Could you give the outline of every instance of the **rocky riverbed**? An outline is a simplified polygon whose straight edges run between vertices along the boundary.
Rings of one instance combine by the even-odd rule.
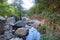
[[[35,27],[41,24],[42,23],[37,20],[36,21],[34,20],[24,18],[21,20],[16,21],[15,18],[16,17],[11,17],[5,18],[1,16],[0,17],[0,40],[40,40],[41,35],[40,34]]]

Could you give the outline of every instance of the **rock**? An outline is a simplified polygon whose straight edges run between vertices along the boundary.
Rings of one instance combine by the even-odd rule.
[[[4,34],[6,39],[8,39],[12,38],[13,34],[12,35],[12,30],[13,30],[11,25],[8,24],[4,26],[4,30],[5,30]]]
[[[24,40],[21,38],[17,38],[19,37],[10,39],[11,40]]]
[[[5,26],[4,27],[5,32],[4,33],[6,39],[9,39],[13,37],[12,31],[13,29],[12,25],[13,26],[15,22],[15,18],[14,17],[10,17],[6,19],[8,20],[7,21]]]
[[[13,36],[13,34],[9,31],[5,31],[4,35],[6,39],[11,39]]]
[[[11,32],[13,27],[9,25],[5,25],[4,28],[5,31],[10,31],[11,29]]]
[[[4,32],[5,20],[5,18],[1,16],[0,17],[0,34],[3,34]]]
[[[32,20],[26,17],[22,17],[22,19],[24,23],[28,23],[28,21]]]
[[[21,20],[20,20],[16,22],[15,25],[24,27],[25,25],[25,23]]]
[[[15,32],[16,35],[22,37],[27,35],[28,34],[28,30],[25,28],[18,28]]]
[[[5,35],[0,35],[0,40],[5,40],[7,39],[3,36]]]
[[[25,28],[29,30],[32,26],[26,25],[25,24]]]
[[[17,21],[13,27],[14,30],[17,30],[18,28],[25,27],[25,23],[21,20],[20,20],[18,21]]]
[[[17,21],[13,27],[14,31],[15,30],[18,28],[25,27],[25,23],[21,20],[20,20],[18,21]]]
[[[5,17],[0,16],[0,20],[2,20],[2,21],[7,19],[3,18]]]
[[[22,17],[22,20],[28,20],[26,21],[31,20],[27,17]]]
[[[9,17],[8,19],[7,17],[7,21],[6,24],[14,25],[16,21],[14,17]]]
[[[4,28],[0,23],[0,35],[3,34],[4,34]]]
[[[28,25],[32,26],[37,27],[42,24],[42,22],[38,20],[30,20],[29,22],[28,20]]]

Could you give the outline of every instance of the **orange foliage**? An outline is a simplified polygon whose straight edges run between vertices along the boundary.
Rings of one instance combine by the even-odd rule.
[[[47,19],[49,18],[44,18],[44,15],[42,14],[38,14],[40,15],[34,15],[29,18],[34,19],[36,19],[42,22],[43,25],[44,23],[47,27],[48,24],[52,24],[56,22],[56,20],[52,20],[54,21]],[[52,28],[50,29],[55,31],[54,33],[58,33],[59,32],[55,32],[58,30],[60,30],[60,26],[56,27],[50,27]]]

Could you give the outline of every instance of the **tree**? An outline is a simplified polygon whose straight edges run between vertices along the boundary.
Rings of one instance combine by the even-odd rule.
[[[6,2],[8,1],[6,0],[0,0],[0,16],[7,16],[11,15],[15,13],[15,10],[18,10],[12,6]]]
[[[15,6],[13,7],[18,9],[18,12],[17,12],[20,20],[22,16],[22,11],[23,9],[21,5],[22,5],[22,0],[14,0],[13,4],[11,5],[13,6]]]

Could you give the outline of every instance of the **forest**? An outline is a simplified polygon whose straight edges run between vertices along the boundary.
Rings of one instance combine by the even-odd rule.
[[[34,5],[28,10],[24,10],[24,7],[23,9],[22,4],[24,4],[22,0],[14,0],[13,3],[10,4],[6,1],[8,0],[0,0],[0,16],[2,16],[6,18],[7,18],[11,15],[16,16],[20,21],[22,18],[23,17],[29,17],[31,19],[36,19],[42,22],[42,25],[39,25],[37,28],[37,30],[41,33],[42,37],[41,35],[41,40],[60,40],[60,0],[35,0],[33,1]]]

